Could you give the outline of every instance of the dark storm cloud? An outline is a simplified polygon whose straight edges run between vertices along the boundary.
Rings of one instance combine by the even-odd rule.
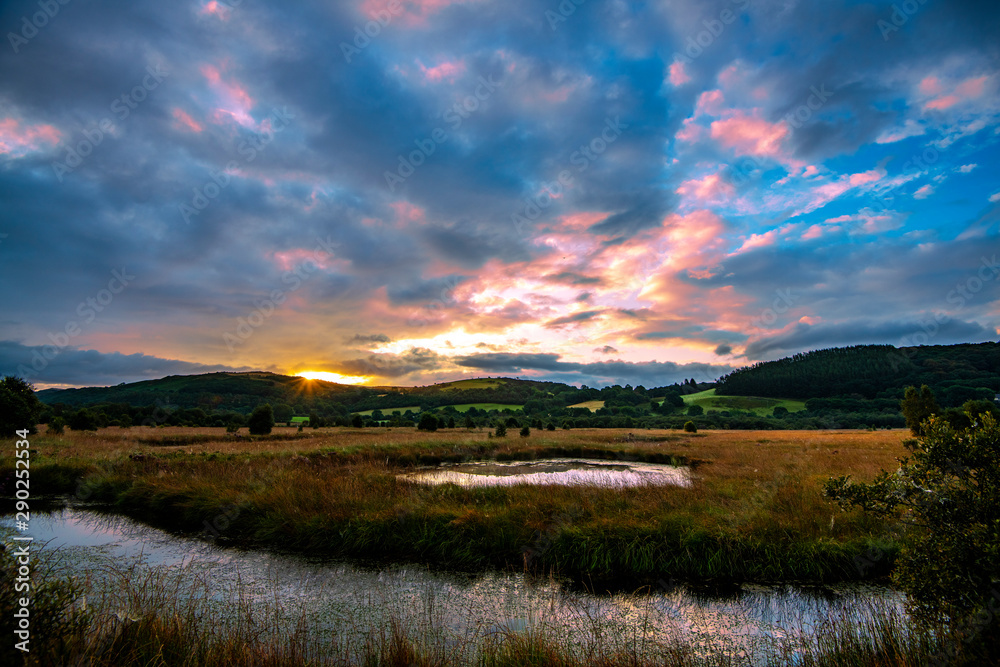
[[[207,365],[140,354],[102,353],[95,350],[86,350],[73,347],[28,346],[12,341],[0,341],[0,375],[18,375],[36,384],[55,385],[107,385],[158,378],[170,375],[180,375],[228,371],[244,371],[250,368],[219,365]]]

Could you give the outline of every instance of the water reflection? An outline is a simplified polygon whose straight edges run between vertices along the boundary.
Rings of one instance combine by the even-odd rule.
[[[622,488],[649,485],[666,485],[687,486],[691,484],[688,468],[661,464],[634,462],[615,462],[581,459],[551,459],[547,460],[511,463],[487,461],[457,464],[444,464],[436,467],[403,474],[399,478],[429,484],[441,484],[450,483],[467,487],[492,486],[508,486],[520,484],[549,484],[575,486],[595,486]]]
[[[125,518],[70,507],[55,513],[32,515],[30,534],[39,542],[48,542],[45,551],[57,553],[66,571],[87,581],[91,603],[119,616],[135,613],[132,590],[145,586],[165,607],[176,597],[196,598],[223,623],[241,603],[267,610],[268,629],[288,632],[296,626],[308,628],[314,656],[329,655],[331,650],[347,656],[360,656],[370,635],[393,624],[432,645],[469,653],[471,662],[480,643],[508,632],[528,629],[583,646],[598,644],[654,654],[657,646],[680,640],[705,653],[723,652],[749,664],[773,664],[779,640],[813,637],[829,619],[843,615],[860,618],[886,608],[902,612],[902,595],[884,587],[845,585],[808,589],[785,586],[743,586],[730,595],[711,596],[682,585],[635,594],[597,595],[576,590],[563,581],[501,572],[473,574],[435,571],[420,565],[397,565],[380,569],[272,553],[219,547],[196,539],[172,535]],[[0,517],[0,528],[11,529],[13,517]]]

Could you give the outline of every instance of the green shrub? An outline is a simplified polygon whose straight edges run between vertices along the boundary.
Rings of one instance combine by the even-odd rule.
[[[693,421],[687,421],[683,426],[683,431],[691,433],[697,433],[697,428]]]
[[[254,409],[247,423],[251,435],[265,435],[270,434],[275,424],[274,414],[271,406],[265,403]]]

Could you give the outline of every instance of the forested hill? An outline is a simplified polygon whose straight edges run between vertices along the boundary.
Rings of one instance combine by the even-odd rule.
[[[950,405],[961,396],[985,397],[989,391],[1000,392],[1000,343],[946,345],[897,348],[890,345],[863,345],[813,351],[774,361],[762,362],[739,369],[721,378],[716,388],[717,395],[745,395],[805,399],[819,397],[838,397],[858,395],[868,398],[899,398],[906,386],[927,384]]]
[[[167,406],[178,408],[248,412],[261,403],[285,403],[306,410],[327,410],[336,413],[364,410],[417,406],[429,408],[456,403],[480,402],[522,404],[540,392],[546,395],[578,390],[565,384],[504,378],[469,380],[419,387],[389,387],[355,386],[264,372],[218,373],[183,376],[171,376],[160,379],[103,387],[39,391],[38,396],[45,404],[75,407],[106,403],[139,406]]]

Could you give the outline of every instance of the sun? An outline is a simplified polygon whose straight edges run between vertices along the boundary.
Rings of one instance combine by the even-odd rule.
[[[304,371],[295,374],[296,376],[312,380],[322,380],[342,384],[361,384],[367,382],[370,378],[367,376],[356,376],[344,375],[332,372],[314,371]]]

